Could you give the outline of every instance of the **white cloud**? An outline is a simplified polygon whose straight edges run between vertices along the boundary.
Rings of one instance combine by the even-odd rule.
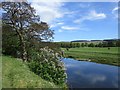
[[[119,9],[120,8],[116,7],[112,10],[112,14],[113,13]]]
[[[78,30],[79,28],[78,27],[74,27],[66,26],[62,26],[61,29],[68,30]]]
[[[64,4],[61,2],[43,2],[43,0],[39,0],[35,1],[37,0],[32,0],[31,5],[35,8],[38,15],[40,15],[41,21],[44,21],[48,23],[53,22],[51,21],[57,18],[60,18],[64,16],[62,12],[61,8]],[[58,1],[60,0],[56,0]]]
[[[118,18],[120,15],[118,12],[119,7],[115,7],[112,11],[112,13],[114,16],[114,18]],[[118,16],[118,14],[119,14],[119,15]]]
[[[59,29],[58,32],[63,32],[63,30]]]
[[[65,23],[63,22],[60,22],[56,24],[60,25],[63,25]]]
[[[54,20],[58,20],[56,19],[63,18],[66,14],[68,16],[72,15],[72,17],[74,13],[75,14],[79,11],[70,11],[69,9],[65,8],[62,7],[66,4],[63,2],[60,1],[62,0],[52,0],[52,2],[49,1],[51,0],[45,0],[47,1],[41,0],[32,0],[31,5],[35,8],[38,15],[40,15],[41,21],[44,21],[50,24],[52,24],[50,23]]]
[[[80,18],[81,19],[74,20],[74,23],[78,23],[82,22],[86,20],[95,21],[93,20],[105,19],[106,17],[107,16],[103,13],[98,13],[94,10],[91,11],[87,14],[89,15],[86,15]]]
[[[94,10],[90,12],[90,13],[86,18],[90,20],[94,20],[107,18],[105,17],[107,16],[103,13],[98,13]]]
[[[59,22],[57,23],[56,21],[55,23],[51,23],[50,27],[52,28],[63,25],[65,23],[63,22]]]
[[[84,26],[78,25],[80,26],[73,26],[75,27],[67,26],[61,26],[61,27],[58,31],[58,32],[71,31],[73,32],[78,31],[90,31],[91,29]]]

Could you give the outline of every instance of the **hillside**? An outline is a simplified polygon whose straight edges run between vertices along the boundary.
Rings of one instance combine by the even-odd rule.
[[[2,56],[2,87],[5,88],[57,88],[61,86],[56,86],[56,85],[50,82],[46,81],[42,79],[38,76],[29,70],[29,69],[26,64],[25,64],[19,59],[13,58],[9,56]]]

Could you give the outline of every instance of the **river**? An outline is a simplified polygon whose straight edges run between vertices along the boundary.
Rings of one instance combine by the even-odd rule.
[[[66,59],[63,59],[64,64],[65,64],[67,76],[67,83],[70,88],[118,88],[118,68],[120,71],[120,67],[116,66],[101,64],[96,63],[92,62],[84,61],[80,61],[68,58],[64,58]]]

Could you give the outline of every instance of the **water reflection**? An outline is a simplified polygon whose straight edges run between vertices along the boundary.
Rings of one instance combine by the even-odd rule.
[[[67,79],[68,81],[69,86],[75,88],[118,88],[118,67],[116,66],[107,65],[103,64],[99,64],[90,62],[83,61],[79,61],[71,59],[65,59],[63,60],[65,64],[67,70],[66,70],[68,77]]]

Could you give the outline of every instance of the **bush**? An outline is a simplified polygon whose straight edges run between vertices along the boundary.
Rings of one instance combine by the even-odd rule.
[[[66,79],[66,75],[64,65],[62,61],[60,59],[61,54],[60,56],[59,54],[54,52],[53,50],[48,48],[49,47],[47,47],[40,49],[40,50],[39,52],[35,52],[35,51],[31,53],[32,55],[31,59],[33,60],[29,62],[29,66],[32,71],[44,79],[55,83],[56,84],[64,84]]]

